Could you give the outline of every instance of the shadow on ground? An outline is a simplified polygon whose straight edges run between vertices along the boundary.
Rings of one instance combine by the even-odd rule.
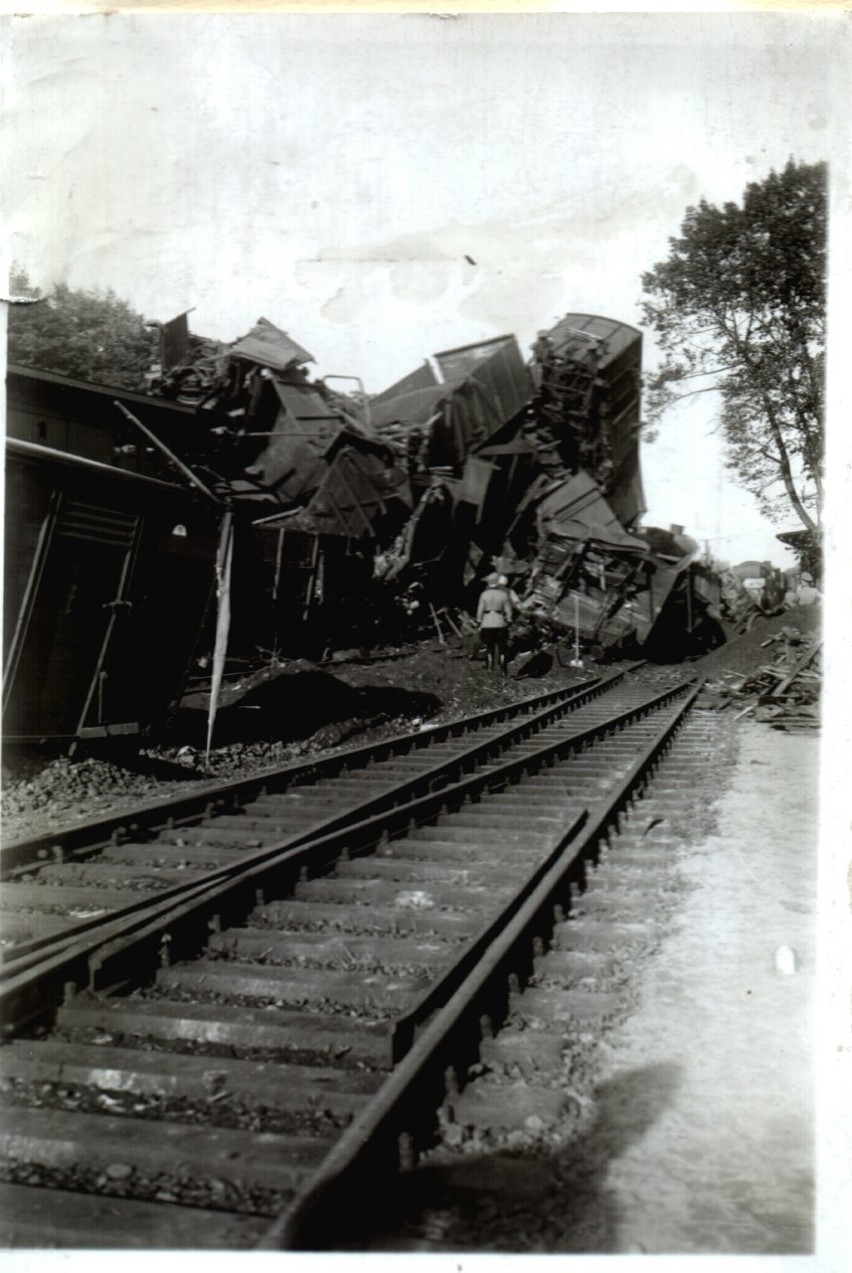
[[[536,1146],[519,1153],[502,1151],[465,1156],[425,1165],[400,1178],[393,1213],[395,1217],[381,1241],[370,1243],[370,1250],[419,1249],[426,1251],[471,1251],[514,1253],[577,1253],[602,1254],[618,1252],[619,1218],[614,1195],[606,1185],[610,1165],[641,1139],[665,1111],[680,1083],[680,1066],[666,1062],[633,1070],[596,1088],[593,1114],[566,1147]]]
[[[361,728],[399,718],[430,718],[441,709],[441,700],[434,694],[391,686],[352,687],[329,673],[319,670],[307,670],[268,679],[221,706],[216,717],[215,738],[217,746],[264,741],[287,742],[309,738],[324,727],[355,720]],[[203,746],[207,728],[207,695],[196,695],[185,701],[172,719],[170,738],[192,746]]]

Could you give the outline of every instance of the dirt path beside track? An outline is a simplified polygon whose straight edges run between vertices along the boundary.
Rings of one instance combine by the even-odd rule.
[[[604,1090],[624,1084],[637,1071],[665,1077],[664,1084],[649,1082],[645,1100],[660,1105],[645,1132],[611,1157],[605,1183],[611,1250],[665,1253],[808,1253],[813,1241],[814,1029],[818,741],[749,725],[742,730],[738,763],[720,805],[718,833],[689,850],[679,868],[688,890],[669,937],[648,964],[639,1008],[605,1046]],[[624,1118],[642,1120],[643,1086],[634,1084],[634,1099]],[[617,1143],[619,1116],[616,1108],[611,1122]]]
[[[814,1247],[815,1038],[818,738],[776,732],[762,724],[720,720],[718,746],[694,792],[708,812],[692,835],[684,831],[657,898],[648,894],[649,945],[630,964],[627,1012],[601,1035],[567,1032],[562,1072],[553,1082],[579,1095],[582,1112],[569,1111],[542,1137],[518,1133],[493,1148],[471,1143],[471,1153],[440,1154],[408,1179],[404,1217],[372,1249],[556,1254],[807,1255]]]

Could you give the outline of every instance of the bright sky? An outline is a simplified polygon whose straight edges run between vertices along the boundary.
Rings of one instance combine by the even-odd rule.
[[[536,331],[570,310],[595,312],[639,324],[640,274],[663,257],[689,203],[739,200],[746,183],[793,158],[812,163],[831,154],[831,118],[847,109],[841,78],[839,14],[458,16],[131,15],[8,18],[5,187],[9,250],[43,289],[59,278],[76,287],[111,288],[148,317],[165,320],[192,306],[192,330],[230,341],[264,314],[315,353],[319,372],[358,374],[369,391],[379,390],[437,350],[512,331],[526,350]],[[649,524],[676,522],[726,560],[767,559],[793,564],[754,502],[730,482],[715,433],[711,397],[666,419],[658,441],[642,450]],[[656,357],[647,341],[646,368]]]

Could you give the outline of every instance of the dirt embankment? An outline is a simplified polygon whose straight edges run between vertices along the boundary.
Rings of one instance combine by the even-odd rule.
[[[244,776],[258,770],[502,705],[584,679],[595,672],[557,666],[538,677],[489,675],[482,663],[469,661],[461,649],[443,647],[433,640],[365,659],[352,652],[318,666],[303,660],[271,667],[230,669],[223,691],[208,765],[204,760],[209,688],[203,685],[185,697],[174,720],[169,740],[117,758],[55,756],[38,749],[4,756],[2,810],[4,840],[37,834],[141,800],[158,798],[215,777]]]
[[[588,661],[584,670],[564,666],[549,652],[513,662],[508,678],[486,672],[483,662],[470,660],[458,643],[445,647],[432,640],[363,657],[355,651],[341,653],[320,666],[301,660],[271,667],[228,669],[208,766],[204,754],[209,689],[202,684],[184,699],[174,721],[171,738],[122,761],[115,759],[53,757],[38,751],[4,757],[2,809],[4,837],[7,841],[57,828],[77,819],[99,815],[142,799],[153,799],[195,785],[212,775],[225,778],[411,729],[418,726],[481,711],[581,680],[601,670]],[[786,625],[810,634],[819,627],[819,613],[813,609],[796,609],[771,619],[759,619],[753,630],[700,659],[674,666],[650,665],[638,674],[651,681],[671,678],[672,674],[695,672],[712,679],[726,671],[747,672],[767,661],[767,651],[760,643]]]

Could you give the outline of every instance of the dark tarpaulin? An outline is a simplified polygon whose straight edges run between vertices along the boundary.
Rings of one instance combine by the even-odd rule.
[[[314,360],[312,355],[291,338],[288,334],[262,317],[249,333],[230,347],[230,355],[282,372],[288,369]]]
[[[279,500],[284,503],[303,498],[317,489],[327,470],[327,454],[344,431],[355,432],[360,436],[368,436],[372,431],[347,417],[313,385],[291,382],[273,376],[272,382],[281,406],[268,444],[245,473],[273,491]]]
[[[247,477],[284,504],[304,498],[318,487],[327,468],[324,456],[329,444],[314,445],[315,439],[302,437],[281,431],[272,437],[269,445],[253,464],[244,470]]]

